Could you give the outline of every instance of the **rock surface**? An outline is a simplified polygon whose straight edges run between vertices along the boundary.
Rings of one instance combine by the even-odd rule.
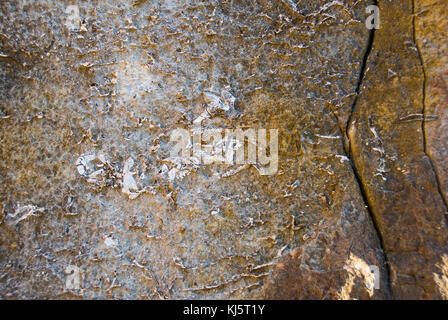
[[[447,297],[446,285],[448,241],[446,219],[447,208],[438,186],[438,179],[431,157],[427,152],[426,123],[433,115],[428,113],[425,107],[425,77],[421,52],[416,39],[418,35],[415,28],[419,16],[413,1],[379,1],[382,17],[381,29],[376,31],[360,93],[348,130],[351,148],[351,154],[360,177],[382,241],[389,266],[392,296],[398,299],[410,298],[414,299]],[[433,8],[435,14],[441,13]]]
[[[0,147],[0,298],[135,299],[231,298],[246,299],[341,299],[448,298],[448,249],[446,217],[447,167],[443,160],[448,150],[445,126],[448,81],[446,4],[440,1],[379,1],[381,29],[366,29],[366,8],[374,1],[284,0],[246,1],[44,1],[13,0],[0,3],[0,134],[2,143]],[[265,176],[259,164],[234,165],[190,163],[181,165],[171,158],[171,133],[178,128],[194,131],[199,119],[203,129],[279,129],[278,171]]]

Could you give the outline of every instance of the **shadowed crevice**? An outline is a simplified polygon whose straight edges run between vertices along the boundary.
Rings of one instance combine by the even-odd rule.
[[[356,92],[355,98],[353,102],[350,115],[349,115],[343,136],[345,136],[344,150],[349,160],[364,203],[372,222],[374,228],[379,240],[381,249],[386,263],[385,267],[387,279],[386,283],[387,285],[386,291],[392,299],[393,298],[391,290],[390,277],[390,268],[388,258],[385,249],[383,237],[378,224],[373,213],[362,179],[353,159],[352,153],[351,142],[349,138],[349,131],[351,124],[353,115],[356,110],[361,87],[365,76],[368,60],[374,43],[375,35],[375,27],[370,32],[367,47],[362,61],[361,68],[355,92]],[[374,0],[374,4],[378,6],[378,1]]]

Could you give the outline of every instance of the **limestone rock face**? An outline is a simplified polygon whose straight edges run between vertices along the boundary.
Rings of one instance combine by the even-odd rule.
[[[390,270],[391,292],[394,298],[447,298],[446,281],[448,242],[446,220],[447,207],[440,189],[435,164],[429,152],[431,141],[425,138],[427,123],[433,119],[438,119],[433,125],[440,124],[440,117],[429,113],[426,109],[426,86],[423,55],[417,40],[419,35],[425,36],[417,32],[417,22],[421,13],[412,1],[404,2],[381,1],[382,25],[376,32],[357,104],[348,129],[352,157],[366,191],[367,198],[380,234]],[[435,16],[442,13],[435,8],[430,9]],[[431,147],[441,151],[442,144],[435,144]]]
[[[62,299],[213,299],[353,299],[448,298],[448,244],[446,219],[447,169],[444,158],[448,148],[445,126],[448,78],[446,5],[439,1],[379,1],[381,28],[373,31],[366,28],[367,7],[376,3],[367,0],[161,1],[45,1],[8,0],[0,2],[0,185],[0,297],[4,299],[39,298]],[[193,137],[188,150],[194,149],[196,135],[201,132],[203,151],[206,144],[205,132],[278,129],[278,163],[269,173],[260,159],[238,163],[208,163],[194,151],[185,162],[173,157],[172,133],[177,130]],[[252,139],[241,145],[250,151]],[[268,142],[271,159],[276,149]],[[256,137],[257,152],[260,148],[260,136]]]

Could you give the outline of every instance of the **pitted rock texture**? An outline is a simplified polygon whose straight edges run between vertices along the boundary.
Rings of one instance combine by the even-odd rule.
[[[336,299],[446,298],[446,209],[442,198],[444,137],[437,144],[437,128],[430,132],[429,122],[399,120],[414,112],[430,116],[430,109],[422,109],[427,90],[444,90],[443,82],[430,82],[433,73],[424,75],[422,64],[445,51],[433,49],[445,39],[436,37],[428,48],[416,49],[420,33],[427,34],[412,2],[380,2],[382,29],[372,32],[365,27],[366,9],[374,1],[285,1],[281,0],[255,1],[12,1],[0,3],[0,117],[1,154],[0,297],[4,299],[32,298],[129,299],[237,298]],[[258,165],[191,164],[180,165],[170,159],[170,134],[177,128],[193,130],[196,120],[206,113],[202,128],[279,129],[279,167],[275,175],[261,175]],[[375,290],[371,267],[378,268],[379,288]],[[443,99],[434,102],[443,111]]]
[[[391,292],[393,297],[399,299],[422,299],[447,298],[447,267],[448,239],[446,219],[447,209],[444,199],[439,187],[438,178],[433,161],[427,151],[429,141],[425,138],[427,122],[432,116],[425,107],[425,77],[422,54],[417,41],[419,34],[416,29],[419,14],[416,10],[417,6],[411,1],[379,1],[382,17],[381,29],[376,31],[371,52],[367,64],[358,101],[348,128],[351,150],[351,154],[365,190],[384,248],[390,270]],[[434,7],[432,13],[437,16],[442,13]],[[431,148],[440,149],[441,145],[433,144]],[[429,36],[436,31],[430,30]]]

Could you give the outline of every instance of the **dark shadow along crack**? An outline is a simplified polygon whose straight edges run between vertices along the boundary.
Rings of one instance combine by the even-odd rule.
[[[351,108],[351,112],[348,118],[345,130],[342,135],[343,139],[345,138],[344,145],[345,154],[349,160],[365,206],[367,210],[380,243],[380,247],[383,253],[385,261],[385,268],[387,280],[385,281],[386,285],[386,294],[393,298],[390,282],[390,267],[388,257],[385,249],[384,242],[379,226],[371,207],[368,196],[367,194],[359,172],[353,159],[351,144],[348,134],[352,120],[352,117],[357,107],[359,95],[361,90],[361,86],[364,79],[367,67],[368,59],[372,50],[375,37],[375,27],[370,32],[367,47],[362,61],[361,68],[355,92],[356,94]],[[374,4],[378,6],[378,1],[374,0]]]

